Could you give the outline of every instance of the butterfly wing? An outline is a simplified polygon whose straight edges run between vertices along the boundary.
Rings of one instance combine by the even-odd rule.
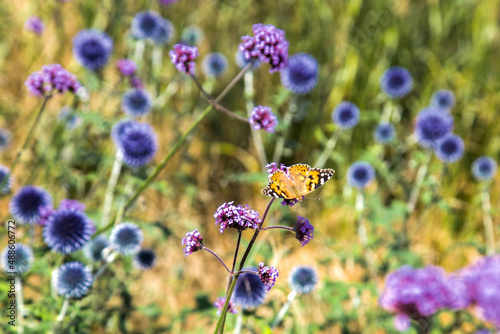
[[[313,191],[321,186],[333,176],[335,172],[333,169],[329,169],[311,168],[310,166],[303,164],[298,164],[290,167],[289,171],[290,179],[294,182],[297,189],[298,194],[301,196],[305,195]]]
[[[279,170],[272,174],[270,178],[269,183],[266,187],[262,189],[262,193],[268,196],[277,198],[290,199],[296,198],[293,193],[291,183],[289,177],[283,171]]]
[[[289,177],[293,184],[294,192],[298,195],[295,197],[300,197],[307,193],[308,193],[306,186],[306,182],[307,176],[311,168],[309,165],[303,164],[297,164],[289,167],[288,172]]]

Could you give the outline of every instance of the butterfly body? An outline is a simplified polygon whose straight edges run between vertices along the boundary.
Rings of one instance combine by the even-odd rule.
[[[300,201],[303,196],[313,191],[322,185],[334,175],[335,171],[332,169],[328,169],[312,168],[305,164],[296,164],[288,168],[287,172],[280,170],[274,172],[270,177],[268,185],[262,190],[263,194],[277,198],[281,198],[289,200],[295,199]]]

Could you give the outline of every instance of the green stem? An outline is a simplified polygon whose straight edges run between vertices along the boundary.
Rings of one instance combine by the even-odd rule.
[[[316,162],[315,167],[318,168],[323,168],[324,164],[326,163],[337,143],[340,136],[341,130],[336,128],[334,132],[328,141],[325,147],[325,148]]]
[[[492,256],[495,252],[495,243],[493,222],[491,214],[491,203],[490,198],[489,187],[485,186],[481,194],[482,205],[483,217],[484,230],[485,234],[486,246],[486,252],[487,256]]]
[[[281,308],[271,326],[271,329],[274,329],[279,324],[280,324],[291,304],[297,295],[297,291],[296,290],[292,290],[288,296],[286,303]]]
[[[57,322],[62,322],[62,321],[66,315],[68,309],[69,303],[69,297],[66,297],[64,301],[60,312],[58,316],[57,317]]]
[[[118,150],[115,157],[114,162],[108,184],[105,195],[103,207],[101,223],[100,226],[104,226],[108,224],[111,212],[113,199],[114,191],[115,190],[120,173],[122,165],[123,153],[119,150]]]
[[[285,113],[283,122],[284,128],[282,136],[280,136],[276,144],[276,147],[273,156],[272,161],[279,164],[282,156],[286,140],[287,135],[289,131],[292,122],[293,116],[297,111],[297,99],[296,95],[293,95],[290,101],[289,107]]]

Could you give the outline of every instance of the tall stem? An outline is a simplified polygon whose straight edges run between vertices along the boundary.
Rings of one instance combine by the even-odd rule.
[[[68,309],[69,303],[69,297],[66,297],[64,301],[60,312],[58,316],[57,317],[57,322],[62,322],[62,321],[66,315]]]
[[[24,306],[23,295],[23,287],[20,274],[16,274],[15,280],[16,292],[15,296],[16,300],[16,304],[19,311],[18,314],[19,318],[18,325],[18,333],[23,333],[24,331],[24,318],[26,315],[26,310]]]
[[[239,274],[234,275],[234,276],[227,295],[226,300],[216,327],[215,334],[219,333],[223,334],[225,319],[229,305],[230,300],[236,283],[239,276]],[[246,249],[239,266],[238,271],[241,271],[251,250],[260,231],[260,230],[264,223],[270,208],[276,198],[272,198],[268,204],[263,214],[261,222],[259,226],[255,231],[253,236],[249,244]]]
[[[364,212],[364,194],[362,190],[359,190],[356,195],[356,202],[355,206],[356,214],[356,223],[358,231],[358,235],[360,240],[360,242],[364,247],[368,244],[366,227],[364,223],[363,210]]]
[[[239,312],[237,315],[235,326],[235,328],[233,334],[240,334],[241,332],[243,321],[243,312]]]
[[[12,175],[19,161],[23,151],[26,149],[32,137],[39,122],[44,111],[48,101],[53,95],[49,95],[44,98],[42,104],[37,113],[35,120],[27,134],[22,145],[20,150],[17,153],[14,161],[12,164],[8,173],[2,180],[0,183],[0,189],[2,189],[6,183],[10,175]]]
[[[489,188],[488,186],[485,186],[481,194],[482,205],[483,217],[484,230],[485,234],[486,246],[486,253],[489,257],[495,253],[495,243],[493,222],[491,214],[491,208]]]
[[[283,153],[284,148],[287,135],[293,118],[293,114],[297,112],[297,106],[296,95],[293,95],[290,100],[290,104],[284,116],[283,125],[284,123],[284,128],[282,136],[277,141],[275,150],[273,156],[272,161],[279,164]]]
[[[227,299],[227,294],[229,290],[229,288],[232,282],[233,277],[232,275],[234,272],[236,265],[237,258],[239,250],[239,248],[241,240],[241,231],[238,231],[238,236],[237,243],[234,255],[232,267],[230,273],[230,277],[229,277],[227,286],[226,291],[226,297]]]
[[[223,265],[227,272],[231,274],[231,272],[230,270],[221,258],[214,252],[208,248],[204,246],[203,245],[203,250],[204,250],[211,254],[212,255]]]
[[[323,168],[323,167],[327,161],[336,145],[340,136],[341,131],[340,129],[336,129],[330,138],[325,146],[325,148],[316,162],[315,167],[319,168]]]
[[[107,187],[103,206],[102,217],[100,226],[105,226],[108,224],[110,217],[113,199],[114,192],[120,173],[122,165],[123,154],[121,150],[119,149],[116,154],[116,155]]]
[[[271,326],[271,329],[273,329],[280,324],[291,304],[297,295],[297,291],[296,290],[292,290],[288,296],[287,300],[278,313],[276,317]]]

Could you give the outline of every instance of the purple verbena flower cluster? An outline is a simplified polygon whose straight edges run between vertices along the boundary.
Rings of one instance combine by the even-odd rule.
[[[195,60],[199,55],[198,49],[195,46],[191,47],[187,45],[183,44],[174,44],[173,49],[169,53],[172,62],[179,71],[188,74],[194,75],[195,71]]]
[[[268,132],[273,133],[275,132],[275,128],[278,124],[277,118],[272,112],[270,107],[264,106],[258,106],[253,109],[250,119],[249,117],[249,122],[253,129],[258,130],[264,129]]]
[[[260,280],[266,285],[266,291],[268,291],[274,286],[279,275],[278,273],[278,269],[277,268],[273,266],[269,267],[270,266],[264,266],[264,262],[260,262],[259,265],[259,272],[258,270]]]
[[[184,245],[184,252],[186,257],[196,251],[203,249],[203,238],[197,229],[196,230],[186,233],[185,237],[182,240],[182,245]]]
[[[37,71],[32,73],[25,82],[28,90],[32,94],[36,96],[47,96],[55,92],[62,93],[68,91],[75,93],[81,86],[75,75],[66,70],[59,64],[43,65],[41,71]]]
[[[223,204],[219,207],[214,215],[216,225],[219,225],[219,229],[221,233],[228,228],[234,228],[240,231],[242,231],[248,228],[256,229],[260,226],[261,221],[259,213],[252,209],[247,205],[233,205],[233,201]]]
[[[117,61],[116,66],[123,76],[130,76],[134,74],[136,74],[135,73],[137,69],[137,65],[134,60],[128,59],[121,59]]]
[[[286,173],[288,172],[288,168],[286,165],[282,164],[278,167],[278,163],[273,162],[266,165],[267,171],[270,175],[279,170],[283,171]]]
[[[224,306],[226,299],[225,297],[219,297],[214,303],[213,305],[217,308],[217,315],[220,315]],[[238,311],[236,307],[236,305],[233,301],[229,301],[228,308],[228,310],[227,311],[234,314],[238,313]]]
[[[254,36],[241,36],[243,43],[239,45],[239,49],[243,54],[245,59],[249,60],[253,58],[258,60],[263,63],[269,63],[271,66],[268,73],[278,72],[286,67],[288,58],[288,43],[285,37],[285,32],[272,25],[253,24],[252,29]]]
[[[296,239],[301,243],[302,247],[306,245],[313,237],[314,228],[315,227],[310,224],[309,220],[303,217],[299,216],[297,222],[296,227],[295,225]]]

